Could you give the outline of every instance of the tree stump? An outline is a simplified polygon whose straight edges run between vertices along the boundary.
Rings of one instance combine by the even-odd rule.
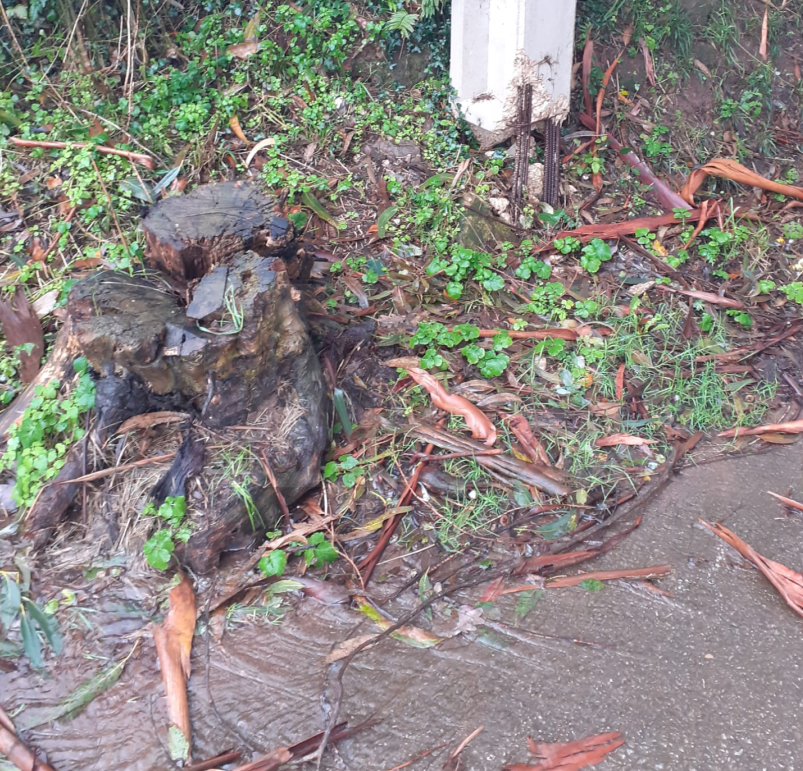
[[[146,236],[148,261],[152,267],[162,271],[181,286],[206,275],[216,265],[225,263],[234,255],[245,250],[253,250],[264,256],[289,256],[293,246],[294,230],[290,222],[273,211],[275,200],[264,196],[254,185],[244,182],[225,182],[200,186],[185,196],[167,198],[155,205],[144,219],[143,226]]]
[[[328,398],[318,359],[296,304],[300,295],[293,289],[282,261],[275,259],[274,250],[293,250],[292,229],[283,231],[286,242],[269,234],[278,219],[257,193],[238,182],[200,188],[197,196],[166,199],[149,214],[149,260],[170,273],[135,277],[112,271],[103,271],[75,284],[69,297],[67,326],[71,347],[87,358],[92,369],[99,374],[98,393],[105,396],[98,427],[105,436],[110,420],[118,424],[134,414],[169,409],[186,411],[193,419],[193,435],[209,430],[245,455],[236,480],[215,472],[215,454],[196,453],[189,473],[202,476],[203,500],[187,498],[194,533],[179,555],[195,572],[206,573],[215,567],[220,554],[240,532],[261,534],[275,526],[282,512],[270,476],[289,505],[320,482],[321,463],[328,436]],[[33,510],[29,519],[42,533],[52,531],[54,518],[62,514],[51,509],[47,512]],[[182,488],[188,471],[186,458],[179,452],[172,470]],[[172,283],[188,281],[189,306],[169,288]],[[188,233],[178,230],[167,238],[164,223],[194,222]],[[221,212],[201,209],[199,201],[222,201]],[[232,201],[243,201],[243,221],[236,220]],[[268,251],[271,257],[241,248],[248,243]],[[252,427],[247,443],[237,431],[243,426]],[[188,436],[185,446],[197,446],[196,439]],[[172,482],[159,488],[177,492]],[[39,546],[43,535],[33,534]]]

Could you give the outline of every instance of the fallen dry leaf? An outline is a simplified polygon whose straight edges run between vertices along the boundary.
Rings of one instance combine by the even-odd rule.
[[[534,435],[526,418],[521,414],[517,414],[509,417],[507,421],[511,429],[521,445],[528,458],[534,463],[548,466],[552,465],[546,452],[538,440]]]
[[[758,568],[773,585],[792,609],[803,618],[803,575],[790,569],[784,565],[765,558],[743,540],[727,528],[719,524],[712,525],[700,519],[701,523],[716,535],[734,548],[744,557]]]
[[[247,170],[249,168],[255,156],[262,150],[276,144],[276,139],[269,137],[260,141],[252,147],[248,154],[244,165]]]
[[[599,764],[608,754],[625,744],[620,732],[597,735],[570,742],[560,743],[537,743],[528,737],[530,751],[538,762],[534,764],[517,764],[505,767],[505,771],[575,771]]]
[[[491,446],[496,440],[497,433],[493,424],[487,416],[473,404],[462,396],[448,393],[439,381],[432,375],[416,366],[412,365],[414,361],[417,365],[417,360],[411,357],[404,357],[384,362],[387,366],[398,367],[406,370],[409,376],[429,393],[435,406],[450,413],[462,416],[472,434],[472,438],[483,440],[485,444]]]
[[[241,125],[237,116],[233,114],[229,121],[229,125],[232,131],[239,140],[248,145],[248,140],[243,131]]]
[[[787,196],[803,200],[803,188],[779,183],[761,176],[733,160],[717,158],[690,173],[680,194],[683,199],[690,204],[694,205],[694,194],[709,175],[726,179],[752,187],[756,187]]]
[[[343,659],[347,657],[363,645],[378,638],[378,635],[370,635],[363,635],[348,639],[337,644],[325,659],[325,664],[330,664]]]
[[[186,575],[182,575],[180,583],[171,590],[169,597],[169,610],[164,622],[154,628],[153,635],[161,668],[167,702],[168,723],[179,728],[184,735],[188,744],[192,744],[186,685],[191,673],[190,654],[196,622],[195,594],[191,581]]]
[[[654,444],[656,440],[652,440],[641,437],[620,433],[604,437],[598,438],[595,443],[597,447],[609,447],[622,445],[631,446],[638,446]]]
[[[780,495],[770,491],[767,491],[768,494],[784,503],[785,505],[803,512],[803,504],[796,501],[787,497]]]
[[[722,297],[713,293],[695,290],[671,290],[666,287],[661,287],[662,291],[674,291],[690,298],[704,301],[712,304],[735,309],[744,309],[746,306],[740,301],[734,299]]]
[[[241,59],[246,59],[258,51],[260,46],[259,40],[247,40],[240,43],[231,45],[226,49],[227,53],[236,58]]]
[[[769,433],[799,433],[803,432],[803,420],[796,420],[777,424],[769,424],[752,428],[734,428],[720,432],[717,437],[726,438],[730,438],[738,436],[751,436]]]
[[[40,362],[44,353],[44,342],[41,324],[38,316],[30,304],[22,287],[17,287],[13,297],[10,301],[0,301],[0,330],[4,336],[7,347],[12,350],[18,346],[32,345],[31,353],[21,352],[19,356],[20,364],[19,376],[22,382],[27,384],[32,382],[36,377],[40,369]]]
[[[769,10],[770,0],[765,0],[765,7],[762,21],[761,36],[759,51],[759,54],[763,61],[767,62],[768,36],[768,30]]]
[[[615,397],[617,401],[621,401],[623,397],[624,389],[625,365],[623,362],[618,368],[615,380]]]

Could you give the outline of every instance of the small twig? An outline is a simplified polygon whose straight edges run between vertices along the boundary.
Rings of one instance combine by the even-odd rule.
[[[397,514],[386,523],[382,533],[375,547],[363,562],[362,567],[361,579],[364,587],[368,583],[376,566],[402,518],[403,514]],[[424,464],[419,462],[398,501],[397,507],[405,506],[413,495],[419,476]],[[425,448],[424,455],[430,455],[434,449],[434,444],[429,443]]]
[[[171,459],[175,457],[177,453],[173,452],[144,459],[126,464],[96,471],[74,479],[54,481],[50,484],[70,484],[93,481],[97,479],[112,475],[118,472],[126,471],[153,463],[157,463]]]
[[[437,751],[447,746],[447,742],[445,742],[433,748],[420,753],[416,755],[409,760],[388,770],[389,771],[400,771],[427,757]]]
[[[9,140],[11,144],[21,147],[35,148],[37,147],[57,149],[67,149],[68,147],[83,148],[91,145],[85,142],[79,142],[71,143],[55,141],[35,140],[28,140],[10,136]],[[156,168],[156,163],[152,157],[146,155],[93,144],[92,147],[100,153],[115,155],[129,159],[147,168],[152,170]]]
[[[504,450],[498,448],[481,451],[463,452],[457,452],[440,455],[429,455],[422,453],[414,453],[411,460],[422,463],[444,461],[454,459],[469,458],[485,456],[490,456],[503,454]]]
[[[290,526],[290,513],[285,499],[280,489],[276,478],[265,454],[264,450],[259,450],[258,455],[276,496],[283,514],[286,526]]]
[[[414,609],[377,635],[359,645],[346,657],[330,665],[327,675],[325,688],[331,684],[334,698],[329,702],[325,691],[324,702],[328,712],[326,725],[316,754],[318,771],[320,770],[323,756],[331,734],[336,724],[343,698],[343,674],[357,655],[411,622],[422,612],[441,599],[462,590],[474,587],[498,577],[509,575],[509,569],[484,572],[481,576],[451,586],[433,594]]]

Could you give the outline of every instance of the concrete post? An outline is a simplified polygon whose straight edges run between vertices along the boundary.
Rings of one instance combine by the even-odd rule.
[[[516,133],[517,87],[533,85],[533,122],[552,118],[562,121],[568,114],[573,61],[576,0],[452,0],[450,77],[458,95],[457,101],[468,121],[475,129],[483,147],[488,148]]]

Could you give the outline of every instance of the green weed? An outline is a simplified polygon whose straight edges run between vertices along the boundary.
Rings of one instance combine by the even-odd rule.
[[[82,416],[95,405],[95,386],[85,358],[75,359],[73,366],[77,376],[75,383],[66,395],[60,397],[60,383],[55,380],[44,386],[37,386],[35,395],[19,422],[10,428],[5,454],[0,459],[0,470],[11,469],[16,472],[16,480],[12,495],[19,506],[28,507],[32,505],[42,485],[56,477],[65,462],[70,445],[84,437],[84,429],[81,423]]]

